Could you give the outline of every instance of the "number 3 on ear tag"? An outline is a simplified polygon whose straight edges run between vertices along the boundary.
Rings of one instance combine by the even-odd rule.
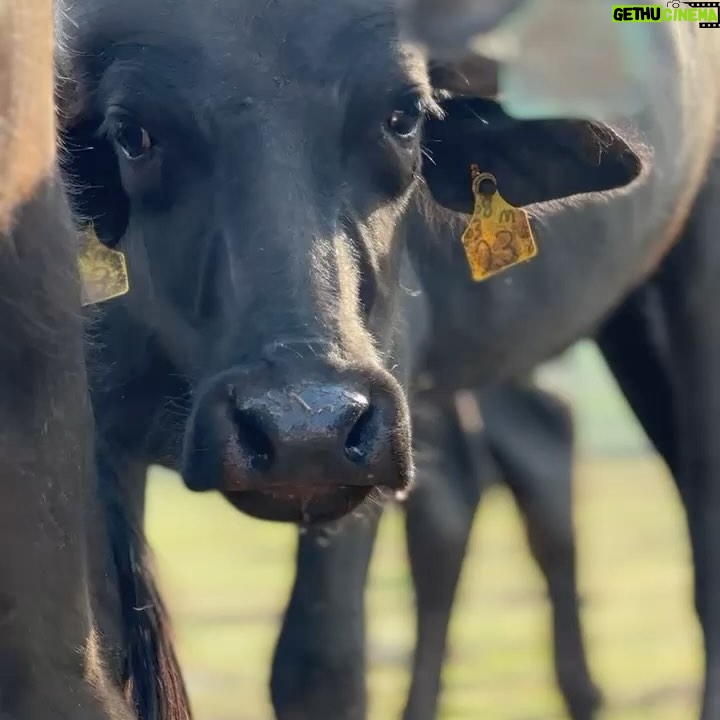
[[[78,263],[82,284],[82,305],[86,306],[98,303],[124,295],[129,291],[129,283],[125,257],[123,253],[106,247],[100,242],[91,224],[82,232],[81,246],[78,258]]]
[[[474,213],[462,237],[462,242],[474,281],[482,281],[504,270],[534,257],[537,253],[537,247],[534,240],[527,213],[523,209],[513,207],[502,198],[497,190],[497,181],[491,173],[481,173],[477,165],[471,165],[471,171],[474,200]]]

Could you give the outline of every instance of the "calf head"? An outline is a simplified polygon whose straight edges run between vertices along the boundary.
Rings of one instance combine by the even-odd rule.
[[[399,228],[417,187],[426,181],[436,199],[449,207],[465,211],[471,202],[469,163],[497,173],[516,203],[538,201],[626,184],[636,172],[622,143],[613,135],[604,140],[601,155],[575,152],[592,145],[599,132],[587,125],[565,122],[521,125],[504,116],[492,102],[451,100],[442,106],[459,77],[455,68],[434,69],[417,49],[399,41],[395,7],[386,0],[339,0],[335,2],[220,0],[208,4],[182,0],[76,0],[67,10],[61,96],[66,172],[78,218],[92,220],[100,241],[126,253],[131,281],[130,295],[106,305],[162,348],[171,372],[185,377],[192,399],[184,433],[181,472],[189,488],[222,490],[239,508],[260,517],[291,521],[326,519],[348,512],[377,487],[404,490],[412,477],[407,402],[395,372],[395,311],[402,246]]]

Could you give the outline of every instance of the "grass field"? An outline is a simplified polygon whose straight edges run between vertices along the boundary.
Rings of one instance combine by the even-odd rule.
[[[645,442],[590,353],[574,365],[574,385],[585,388],[577,403],[583,451],[578,462],[576,517],[579,533],[582,594],[592,667],[608,699],[607,720],[683,720],[693,718],[699,669],[699,635],[691,612],[688,550],[680,508],[664,469],[656,459],[637,450]],[[270,657],[291,579],[295,535],[292,529],[254,521],[238,514],[218,497],[188,494],[172,474],[154,472],[148,498],[150,540],[156,552],[160,577],[176,623],[180,653],[198,720],[268,720],[271,716],[267,693]],[[540,720],[565,717],[553,684],[548,647],[547,607],[538,573],[529,559],[514,507],[504,491],[489,492],[478,516],[452,630],[452,654],[445,671],[444,720]],[[402,538],[402,516],[394,509],[384,518],[373,564],[367,599],[370,629],[370,720],[397,720],[405,696],[408,658],[412,645],[413,612]]]

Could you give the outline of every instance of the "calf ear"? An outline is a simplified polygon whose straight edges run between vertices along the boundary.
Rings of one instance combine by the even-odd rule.
[[[427,119],[423,140],[424,146],[423,173],[435,201],[453,210],[469,213],[474,208],[469,166],[476,164],[481,171],[495,174],[499,193],[510,203],[518,207],[580,194],[608,190],[625,186],[641,173],[641,160],[619,136],[605,126],[587,121],[570,119],[518,120],[507,115],[493,98],[497,87],[496,65],[490,61],[475,60],[452,67],[445,65],[432,71],[432,83],[441,96],[450,97],[441,103],[445,116]]]

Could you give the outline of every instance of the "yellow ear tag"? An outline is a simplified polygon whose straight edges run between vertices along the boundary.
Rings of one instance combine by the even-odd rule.
[[[476,165],[472,165],[471,170],[473,195],[475,199],[473,215],[462,237],[462,241],[474,281],[481,281],[515,265],[534,257],[537,253],[537,247],[533,237],[527,213],[522,209],[511,206],[498,194],[496,178],[491,173],[481,173]]]
[[[123,253],[106,247],[100,242],[92,225],[84,230],[82,237],[82,243],[78,258],[78,262],[82,285],[82,305],[86,306],[98,303],[124,295],[129,291],[129,283],[125,257]]]

